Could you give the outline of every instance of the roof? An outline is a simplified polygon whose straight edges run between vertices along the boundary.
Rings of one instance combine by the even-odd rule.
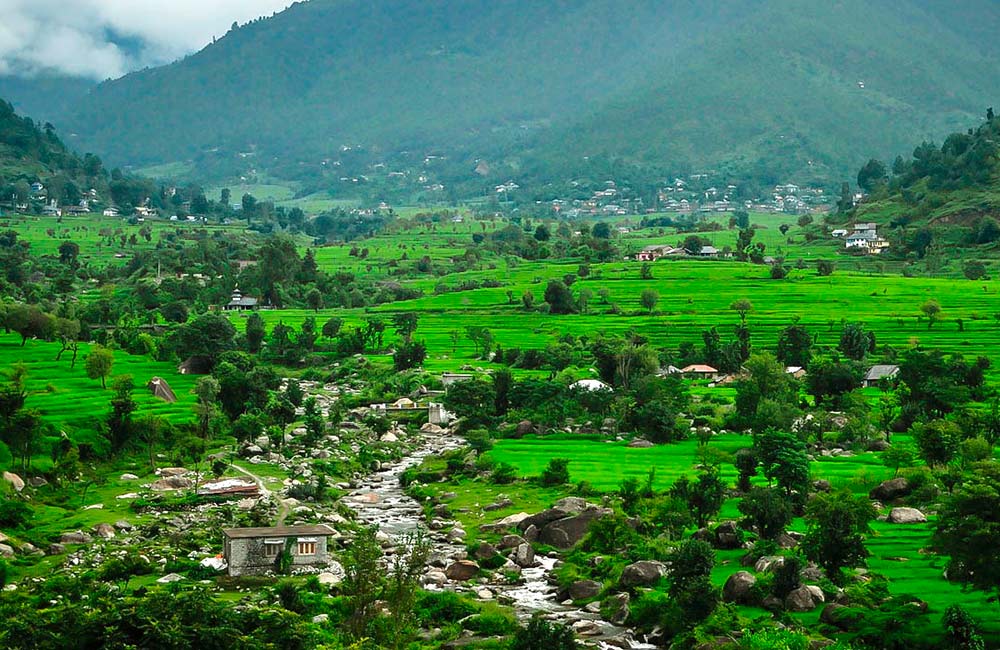
[[[607,384],[599,380],[593,379],[583,379],[571,384],[571,388],[584,389],[582,390],[594,391],[611,390],[611,387]]]
[[[223,533],[227,538],[236,539],[267,537],[321,536],[332,536],[337,534],[329,525],[321,524],[319,525],[290,526],[223,529]]]
[[[718,249],[712,246],[703,246],[700,251],[700,254],[705,255],[710,255],[719,253]]]
[[[256,306],[258,302],[257,298],[243,296],[238,299],[234,297],[228,304],[228,306]]]
[[[867,381],[876,381],[888,377],[894,377],[899,371],[899,366],[895,365],[876,365],[869,369],[864,378]]]
[[[686,367],[681,370],[682,373],[689,373],[712,374],[720,372],[717,369],[708,365],[700,364],[694,364]]]

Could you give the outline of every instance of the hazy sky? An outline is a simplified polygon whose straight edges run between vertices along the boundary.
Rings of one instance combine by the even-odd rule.
[[[50,71],[98,79],[117,77],[137,68],[169,62],[203,47],[215,37],[221,37],[235,20],[240,23],[285,9],[293,0],[0,0],[0,74],[30,75]]]

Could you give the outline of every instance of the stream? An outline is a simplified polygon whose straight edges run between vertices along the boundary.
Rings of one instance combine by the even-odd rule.
[[[603,621],[598,614],[560,603],[556,599],[558,588],[549,582],[549,575],[558,558],[537,554],[535,567],[522,569],[519,584],[482,583],[472,592],[488,590],[496,601],[510,605],[520,619],[524,620],[541,611],[549,619],[571,626],[586,644],[610,650],[617,648],[644,649],[657,647],[636,640],[631,631]],[[428,436],[421,435],[421,443],[400,460],[365,478],[342,500],[357,514],[358,520],[374,526],[394,540],[426,529],[423,507],[417,501],[405,494],[400,479],[404,471],[420,464],[425,458],[460,447],[463,439],[450,435]],[[467,556],[465,545],[459,542],[450,541],[444,532],[430,532],[428,537],[432,544],[430,565],[439,566]],[[428,584],[427,589],[439,588],[462,590],[463,583],[449,582],[441,588]]]

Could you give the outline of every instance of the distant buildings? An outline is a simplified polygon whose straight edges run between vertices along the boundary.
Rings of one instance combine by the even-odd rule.
[[[233,291],[230,302],[222,307],[223,311],[249,311],[258,309],[258,299],[253,297],[243,295],[237,287]]]

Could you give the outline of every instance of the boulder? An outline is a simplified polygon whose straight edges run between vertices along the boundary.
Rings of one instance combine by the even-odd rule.
[[[829,480],[823,479],[819,479],[814,481],[813,482],[813,489],[817,492],[831,492],[831,484]]]
[[[627,446],[630,448],[650,448],[655,447],[653,443],[647,440],[643,439],[637,439],[630,442]]]
[[[715,548],[726,550],[732,550],[740,548],[742,544],[742,536],[741,532],[734,521],[727,521],[716,527],[714,531],[713,540]]]
[[[557,548],[565,549],[572,547],[585,536],[593,521],[604,516],[611,514],[611,510],[607,509],[586,510],[578,515],[554,521],[546,525],[540,532],[539,541],[544,544],[548,544]]]
[[[2,479],[10,484],[16,492],[20,492],[25,488],[25,484],[22,478],[16,474],[6,471],[2,473]]]
[[[110,539],[114,538],[116,534],[113,526],[107,523],[103,522],[96,525],[93,530],[98,537],[105,539]]]
[[[137,475],[130,473],[125,473],[120,476],[120,480],[125,481],[132,480],[136,480],[139,478]]]
[[[157,470],[157,474],[162,477],[180,476],[185,474],[189,471],[185,468],[181,467],[167,467],[165,468],[161,468]]]
[[[867,446],[867,451],[878,452],[884,452],[890,448],[889,442],[883,439],[871,440]]]
[[[329,619],[329,615],[324,613],[325,614],[319,614],[312,617],[311,621],[315,624],[323,624],[327,623]]]
[[[539,532],[538,528],[534,525],[529,525],[524,531],[524,538],[529,542],[533,542],[537,541],[539,536]]]
[[[898,477],[883,482],[869,493],[869,498],[885,502],[904,497],[911,493],[912,489],[908,481],[905,477]]]
[[[506,550],[516,548],[527,541],[524,538],[518,535],[506,535],[499,541],[498,548],[502,550]]]
[[[13,548],[6,544],[0,544],[0,557],[7,558],[11,558],[15,556],[15,552]]]
[[[477,560],[488,560],[498,555],[497,549],[489,543],[481,542],[475,551],[474,556]]]
[[[794,548],[799,544],[799,540],[786,532],[785,533],[781,533],[776,537],[775,541],[779,548],[786,549],[790,549]]]
[[[772,572],[784,565],[785,558],[781,556],[765,556],[758,559],[754,566],[755,571],[759,573]]]
[[[597,581],[591,580],[580,580],[571,584],[568,590],[569,598],[575,601],[585,600],[589,600],[597,597],[603,589],[603,585]]]
[[[57,555],[65,553],[67,549],[64,544],[60,543],[51,543],[48,548],[47,555]]]
[[[423,578],[422,582],[426,585],[432,585],[443,586],[447,581],[447,576],[443,571],[437,570],[432,570],[427,572]]]
[[[534,566],[535,562],[535,552],[532,546],[526,542],[517,546],[512,554],[511,559],[516,565],[522,568],[528,568]]]
[[[888,517],[889,522],[897,524],[923,523],[927,521],[926,515],[916,508],[904,507],[896,507],[891,510]]]
[[[639,561],[625,567],[622,573],[619,584],[625,588],[643,587],[655,585],[664,575],[664,564],[652,561]]]
[[[607,620],[615,625],[624,625],[627,621],[630,615],[630,610],[629,605],[630,601],[630,597],[628,593],[619,593],[605,600],[602,604],[602,611],[608,612],[607,616]]]
[[[126,531],[133,530],[134,528],[133,524],[126,520],[118,520],[113,524],[115,528],[122,531]]]
[[[841,627],[843,622],[841,616],[841,610],[847,609],[844,605],[836,603],[828,603],[823,609],[820,615],[819,619],[821,623],[835,627]]]
[[[814,593],[809,586],[803,585],[791,591],[786,597],[784,602],[786,609],[792,612],[808,612],[813,610],[817,606],[818,602],[823,602],[817,600]]]
[[[61,534],[59,542],[62,544],[82,544],[89,543],[91,539],[90,535],[81,531],[72,532]]]
[[[181,581],[185,579],[184,577],[176,573],[170,573],[156,580],[157,583],[163,584],[167,584]]]
[[[455,581],[465,581],[469,580],[477,575],[480,569],[478,563],[468,560],[459,560],[448,566],[445,572],[446,577],[450,580]]]
[[[184,489],[194,486],[192,480],[182,476],[168,476],[170,477],[158,479],[149,485],[150,489],[157,491],[166,491]]]
[[[528,420],[523,420],[518,423],[516,427],[515,432],[518,437],[522,437],[526,435],[532,434],[534,431],[534,426],[532,422]]]
[[[33,477],[28,479],[28,485],[34,488],[44,487],[42,486],[48,485],[48,481],[42,477]]]
[[[731,575],[727,580],[723,588],[723,597],[725,601],[740,604],[750,604],[751,596],[752,589],[756,583],[756,577],[747,571],[740,571]]]

